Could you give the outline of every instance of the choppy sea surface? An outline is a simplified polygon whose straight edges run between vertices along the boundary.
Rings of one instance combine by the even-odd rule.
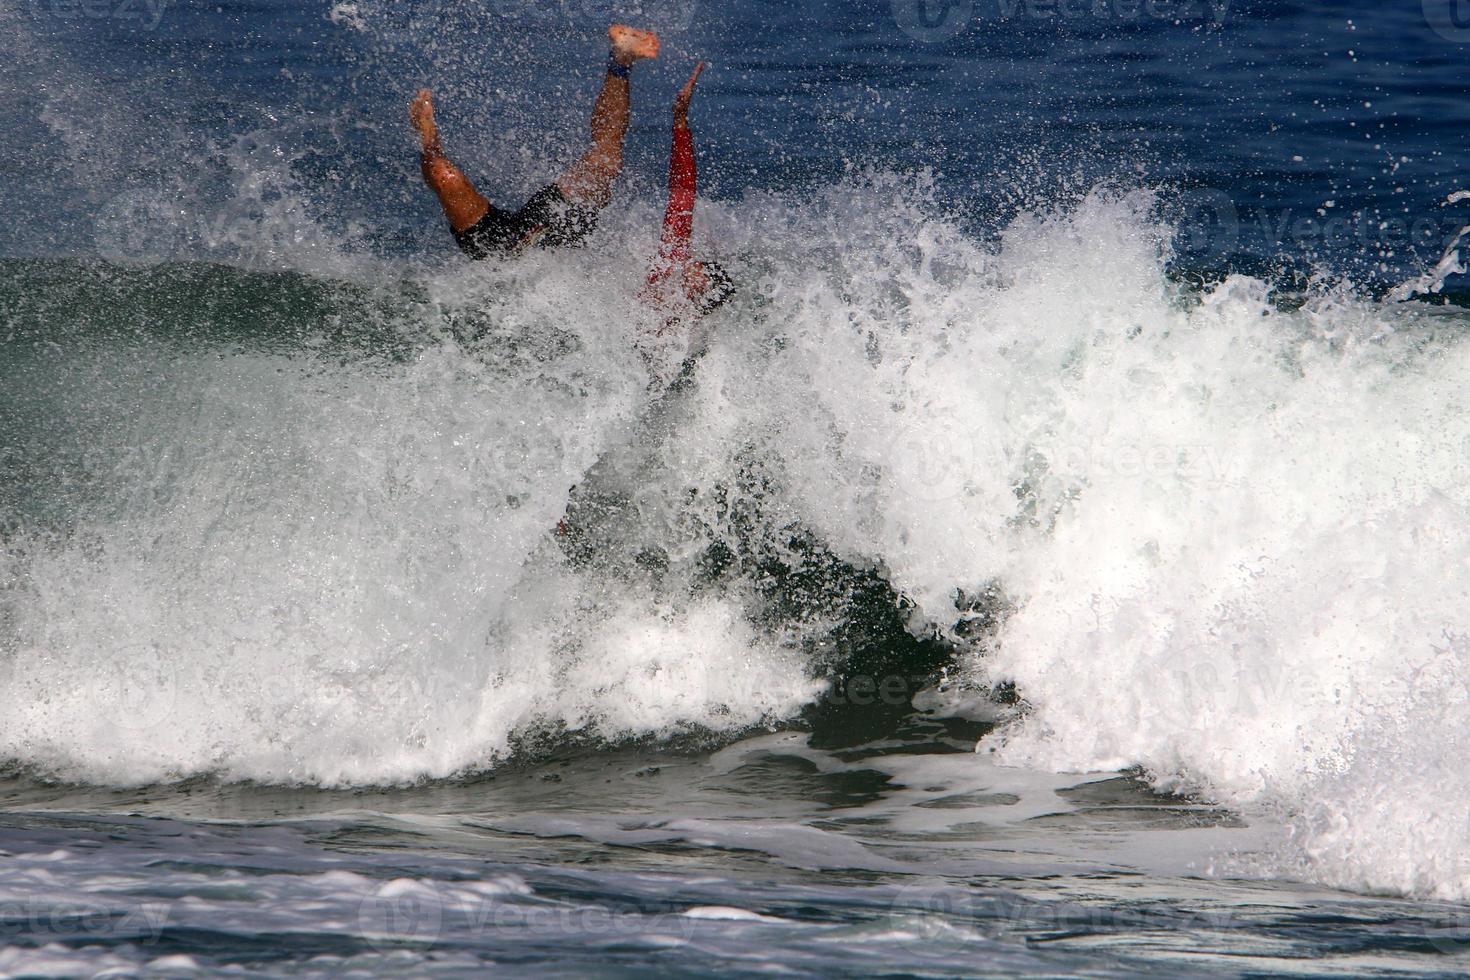
[[[88,975],[1460,975],[1470,963],[1470,329],[1460,237],[1470,222],[1470,20],[1456,3],[933,2],[343,3],[0,0],[0,518],[0,975]],[[459,256],[420,177],[404,107],[418,86],[435,87],[448,151],[498,205],[516,206],[580,153],[610,19],[658,28],[664,57],[638,70],[625,181],[587,248],[474,264]],[[669,101],[696,57],[711,61],[693,110],[703,178],[697,247],[733,271],[741,292],[696,328],[652,340],[638,291],[658,236]]]

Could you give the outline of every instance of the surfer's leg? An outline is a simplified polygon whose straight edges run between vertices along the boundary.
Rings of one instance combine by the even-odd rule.
[[[422,139],[421,166],[424,181],[436,194],[454,232],[461,233],[472,227],[490,211],[490,204],[456,166],[445,157],[435,122],[431,92],[426,89],[419,91],[411,106],[409,118]]]
[[[624,142],[629,125],[630,103],[629,69],[636,60],[657,57],[659,44],[656,35],[614,24],[608,32],[612,47],[608,71],[591,116],[591,148],[557,182],[556,186],[569,203],[597,208],[605,207],[611,199],[613,185],[622,170]]]

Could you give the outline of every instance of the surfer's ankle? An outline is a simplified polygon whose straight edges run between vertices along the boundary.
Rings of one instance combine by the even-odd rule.
[[[419,90],[411,103],[409,112],[411,124],[421,137],[422,151],[425,157],[441,156],[442,152],[434,112],[432,92],[427,88]]]

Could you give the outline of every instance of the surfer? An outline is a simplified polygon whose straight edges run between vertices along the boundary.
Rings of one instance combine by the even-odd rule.
[[[656,434],[669,430],[669,413],[691,384],[697,353],[689,353],[671,380],[656,369],[658,358],[642,340],[675,339],[674,333],[694,315],[708,315],[736,291],[730,276],[714,261],[693,257],[692,230],[697,191],[697,168],[688,114],[695,86],[706,65],[701,61],[676,97],[673,107],[673,131],[669,170],[669,194],[658,255],[648,274],[642,298],[661,320],[638,344],[654,372],[653,386],[661,392],[639,416],[634,446],[660,444]],[[642,452],[618,450],[607,452],[590,468],[584,480],[572,488],[566,513],[555,528],[567,556],[580,564],[630,551],[615,545],[628,519],[637,509],[633,489],[645,482],[644,468],[656,466],[656,458]],[[666,564],[668,559],[647,548],[633,550],[637,566],[652,570]]]
[[[690,307],[701,315],[710,313],[735,292],[732,279],[717,262],[693,258],[692,245],[693,218],[697,192],[697,167],[692,133],[687,119],[694,89],[707,63],[700,61],[674,101],[672,142],[669,167],[669,194],[658,256],[647,277],[645,296],[653,305],[669,314],[664,321],[664,330],[676,326],[681,318],[680,314]]]
[[[630,70],[635,62],[658,56],[659,42],[655,34],[614,24],[608,31],[611,47],[605,79],[591,116],[592,146],[560,179],[537,193],[519,210],[511,213],[494,207],[444,154],[435,121],[432,92],[423,88],[410,106],[410,119],[422,141],[421,165],[424,181],[437,195],[461,250],[472,259],[485,259],[493,254],[513,252],[529,246],[556,247],[577,245],[594,229],[599,211],[610,202],[613,184],[621,172],[630,111]]]

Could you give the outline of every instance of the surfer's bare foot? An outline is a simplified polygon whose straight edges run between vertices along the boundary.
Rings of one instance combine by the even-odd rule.
[[[420,135],[425,152],[432,152],[438,148],[439,142],[431,91],[426,88],[419,91],[410,106],[410,122]]]
[[[628,66],[641,59],[656,59],[659,52],[659,40],[652,32],[638,30],[621,25],[614,25],[609,28],[608,32],[613,60],[624,66]]]

